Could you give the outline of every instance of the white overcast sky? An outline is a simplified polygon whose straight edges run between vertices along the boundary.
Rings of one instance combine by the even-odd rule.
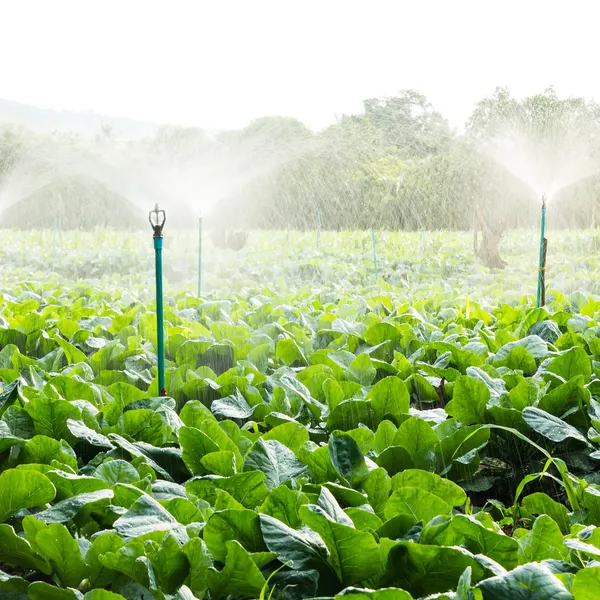
[[[361,100],[411,87],[424,93],[455,127],[462,125],[477,100],[491,93],[497,85],[507,85],[518,95],[533,93],[553,84],[561,95],[582,95],[600,100],[600,1],[589,0],[161,0],[0,0],[0,97],[57,109],[83,110],[150,121],[204,126],[209,129],[241,127],[255,117],[277,114],[295,116],[316,129],[325,126],[343,113],[360,111]]]

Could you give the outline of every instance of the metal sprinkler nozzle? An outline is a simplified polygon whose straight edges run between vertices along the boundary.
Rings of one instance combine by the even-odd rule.
[[[542,195],[542,208],[545,209],[546,209],[546,195],[544,192]]]
[[[154,238],[162,238],[163,236],[162,232],[166,221],[166,214],[164,210],[160,209],[157,203],[154,210],[150,211],[149,216],[149,221],[152,228],[154,232]]]

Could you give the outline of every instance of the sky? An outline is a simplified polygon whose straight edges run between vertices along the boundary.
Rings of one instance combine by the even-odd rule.
[[[453,125],[460,128],[478,100],[492,93],[496,86],[507,86],[518,96],[536,93],[553,84],[560,96],[579,95],[600,100],[597,30],[600,2],[591,0],[201,0],[0,0],[0,97],[54,109],[81,110],[160,123],[201,126],[210,130],[242,127],[255,118],[267,115],[294,116],[315,129],[323,128],[343,114],[360,112],[363,99],[392,95],[402,89],[420,90]]]

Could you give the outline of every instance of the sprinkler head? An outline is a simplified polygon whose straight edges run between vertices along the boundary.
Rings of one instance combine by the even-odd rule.
[[[544,192],[542,195],[542,208],[545,209],[546,209],[546,195]]]
[[[166,214],[164,210],[160,209],[157,203],[154,210],[150,211],[149,216],[149,221],[154,233],[154,238],[162,238],[162,231],[164,226],[166,222]]]

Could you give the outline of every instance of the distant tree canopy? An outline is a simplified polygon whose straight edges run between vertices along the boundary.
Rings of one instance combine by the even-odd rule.
[[[552,88],[519,101],[502,87],[477,104],[462,133],[454,130],[420,93],[408,89],[392,97],[367,99],[360,114],[346,115],[322,131],[314,132],[296,119],[286,117],[263,117],[240,130],[210,135],[199,128],[163,127],[151,137],[137,142],[122,141],[109,126],[103,127],[93,141],[66,135],[43,136],[8,125],[0,128],[0,224],[15,227],[39,227],[60,215],[65,226],[147,227],[146,216],[139,206],[174,200],[181,225],[193,223],[199,209],[216,228],[314,228],[319,220],[323,228],[469,229],[476,209],[498,230],[537,223],[541,192],[553,194],[552,223],[563,226],[587,226],[596,219],[597,198],[600,191],[600,106],[581,98],[559,99]]]

